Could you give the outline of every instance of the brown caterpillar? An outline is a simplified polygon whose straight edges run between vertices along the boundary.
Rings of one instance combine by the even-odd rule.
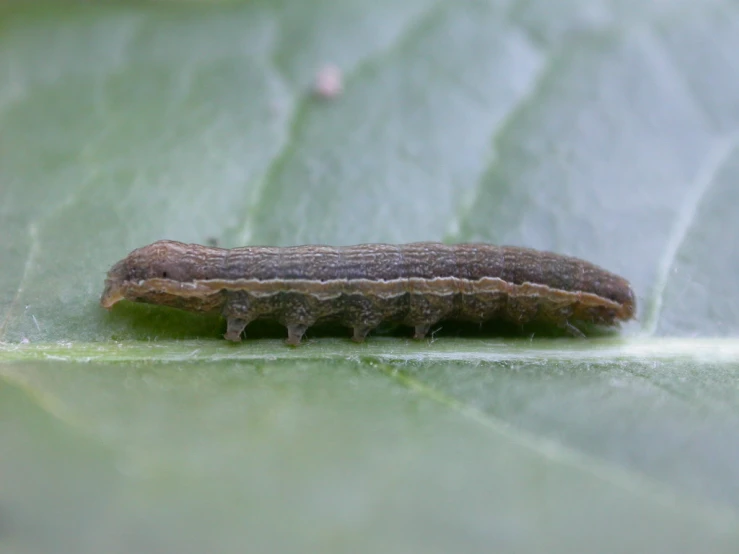
[[[635,297],[628,281],[581,259],[524,248],[476,244],[447,245],[427,242],[402,245],[372,244],[342,247],[321,246],[217,248],[163,240],[135,250],[109,270],[100,303],[108,309],[121,300],[159,304],[196,312],[219,311],[227,320],[226,340],[239,341],[248,323],[260,318],[275,319],[288,328],[288,344],[298,345],[309,325],[333,319],[353,329],[353,339],[361,343],[372,329],[387,320],[415,327],[415,339],[422,339],[439,320],[463,320],[481,322],[500,317],[519,324],[534,321],[554,324],[582,337],[571,321],[610,325],[633,318],[635,311]]]

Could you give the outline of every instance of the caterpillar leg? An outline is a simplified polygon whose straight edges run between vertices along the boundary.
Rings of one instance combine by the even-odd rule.
[[[587,338],[585,334],[579,329],[568,321],[564,321],[564,322],[560,324],[560,327],[568,333],[572,337],[576,338],[583,339]]]
[[[414,334],[413,338],[416,340],[422,340],[430,330],[432,324],[423,324],[421,325],[416,325],[414,328]]]
[[[237,317],[228,317],[227,322],[227,330],[223,337],[226,339],[233,342],[241,342],[241,336],[249,322],[248,319]]]
[[[353,327],[353,332],[352,341],[359,343],[364,342],[367,336],[371,331],[373,327],[365,325],[357,325]]]
[[[429,331],[431,326],[442,320],[454,311],[454,295],[442,296],[427,296],[417,293],[410,293],[409,300],[408,310],[404,318],[404,323],[414,327],[414,339],[419,340],[423,339]]]
[[[301,342],[302,338],[309,326],[308,324],[292,324],[287,326],[288,334],[288,338],[286,339],[286,343],[291,346],[298,346]]]

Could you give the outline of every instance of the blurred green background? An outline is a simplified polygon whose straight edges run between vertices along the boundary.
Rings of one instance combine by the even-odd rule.
[[[739,543],[739,71],[739,2],[732,0],[374,0],[247,0],[240,2],[0,2],[0,552],[568,552],[574,551],[737,552]],[[108,314],[97,305],[106,269],[132,249],[162,238],[223,245],[477,240],[547,249],[586,258],[630,279],[639,299],[639,318],[616,335],[578,342],[567,338],[466,336],[447,328],[420,344],[401,336],[374,336],[364,345],[317,334],[296,350],[282,344],[283,331],[266,329],[236,346],[224,343],[222,321],[153,307],[124,305]],[[328,63],[342,68],[344,93],[328,100],[311,93],[317,72]]]

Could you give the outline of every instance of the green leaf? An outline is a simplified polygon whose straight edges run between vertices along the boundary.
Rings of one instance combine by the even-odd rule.
[[[0,549],[14,551],[301,551],[736,552],[739,547],[739,382],[739,217],[739,4],[730,0],[635,2],[624,0],[421,0],[283,0],[228,2],[7,3],[0,5],[0,518]],[[288,349],[278,327],[257,326],[239,346],[222,341],[223,321],[151,306],[121,305],[108,314],[97,305],[105,272],[130,250],[161,238],[236,245],[480,240],[552,250],[585,258],[631,279],[639,299],[639,319],[616,335],[583,341],[532,336],[497,338],[445,325],[428,342],[410,342],[402,331],[357,345],[331,331],[311,331],[306,345]],[[343,93],[328,99],[311,93],[316,74],[328,64],[343,72]]]

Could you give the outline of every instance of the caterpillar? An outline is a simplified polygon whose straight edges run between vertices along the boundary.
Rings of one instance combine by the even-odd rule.
[[[248,324],[257,319],[273,319],[287,327],[287,344],[298,345],[308,327],[323,321],[336,321],[353,329],[352,339],[361,343],[378,324],[387,321],[413,326],[415,339],[422,339],[438,321],[449,320],[480,322],[500,318],[519,324],[538,322],[554,324],[579,337],[584,335],[573,323],[581,322],[612,326],[635,317],[636,299],[628,280],[578,258],[526,248],[485,244],[448,244],[421,242],[401,245],[375,244],[336,247],[320,245],[285,247],[253,246],[229,249],[162,240],[135,250],[109,270],[100,303],[106,310],[122,300],[169,306],[195,312],[219,312],[226,318],[226,340],[239,341]]]

